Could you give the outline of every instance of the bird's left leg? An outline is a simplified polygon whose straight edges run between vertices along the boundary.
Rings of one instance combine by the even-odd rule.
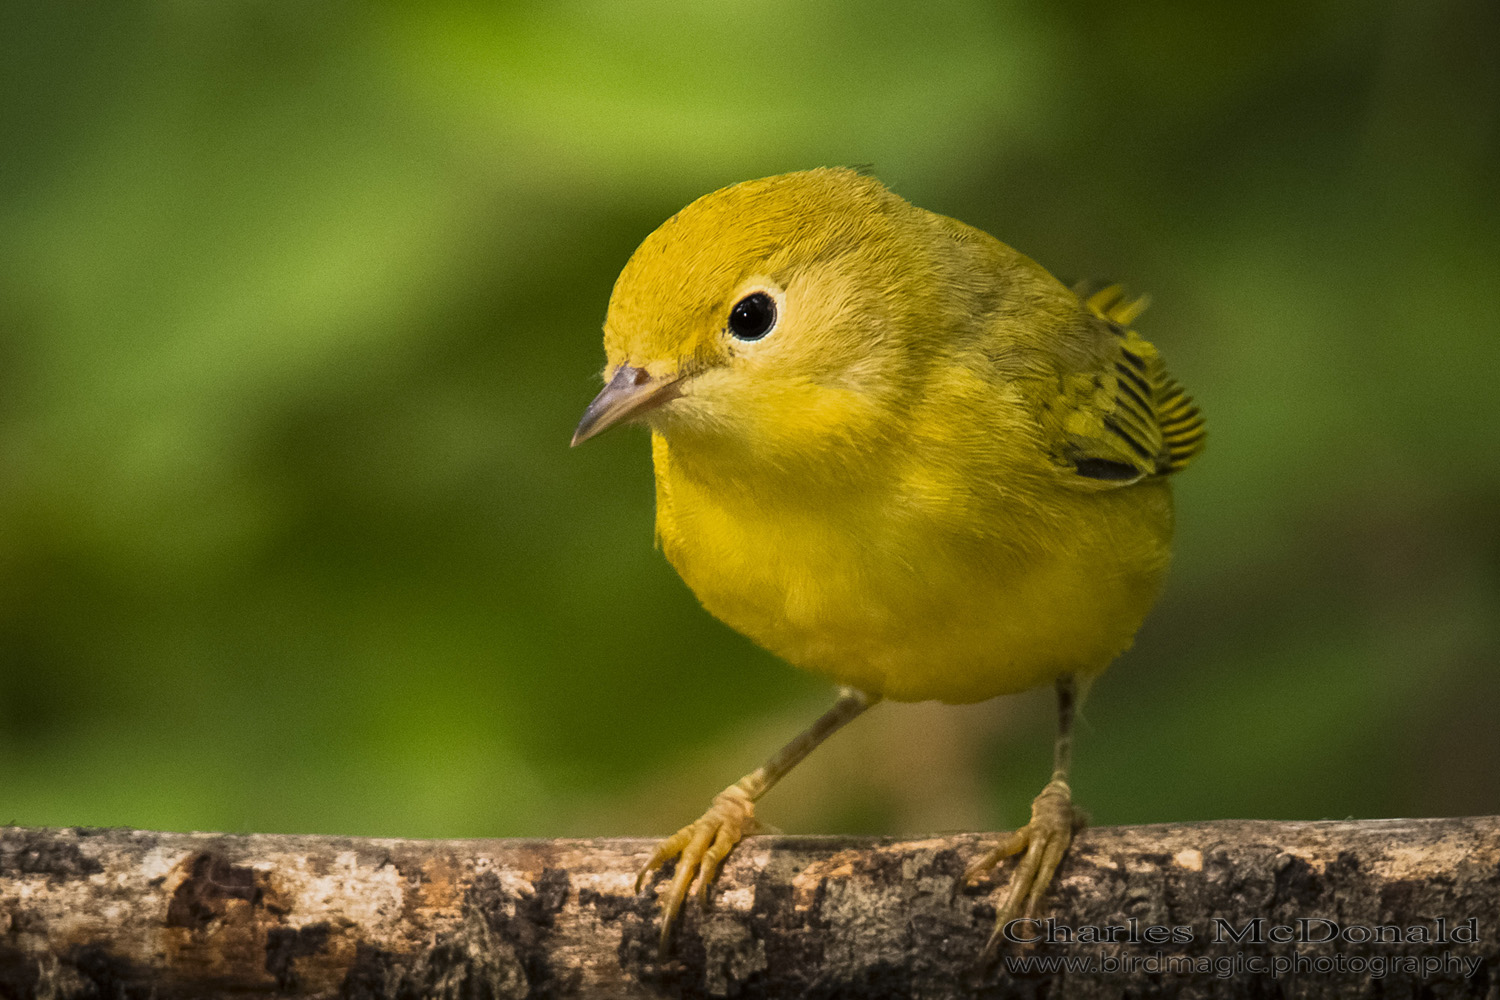
[[[1076,687],[1073,675],[1065,675],[1056,682],[1059,717],[1059,727],[1054,749],[1054,769],[1050,781],[1033,801],[1031,822],[1012,834],[968,869],[966,879],[971,880],[996,867],[1003,859],[1018,854],[1022,856],[1011,878],[1002,903],[997,909],[996,923],[984,953],[987,959],[998,950],[1006,924],[1021,916],[1033,918],[1059,864],[1070,845],[1080,815],[1073,806],[1068,780],[1072,753],[1072,728],[1076,704]]]

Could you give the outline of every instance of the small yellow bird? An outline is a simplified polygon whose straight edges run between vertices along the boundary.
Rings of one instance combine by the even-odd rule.
[[[1021,853],[998,913],[991,950],[1008,920],[1034,913],[1072,838],[1076,817],[1068,782],[1073,712],[1088,683],[1128,646],[1159,592],[1169,561],[1172,509],[1168,478],[1202,449],[1204,421],[1153,348],[1130,327],[1145,301],[1127,301],[1118,286],[1070,291],[1036,263],[975,228],[912,206],[869,176],[847,169],[820,169],[741,183],[704,196],[668,220],[637,248],[614,287],[604,328],[607,385],[589,405],[573,437],[574,446],[621,422],[639,420],[650,425],[656,488],[656,535],[663,552],[709,612],[795,666],[828,676],[844,687],[834,707],[758,769],[721,792],[704,815],[662,843],[640,876],[680,859],[663,899],[662,948],[692,883],[703,900],[723,858],[742,837],[758,831],[754,803],[819,743],[882,698],[968,703],[1055,683],[1060,717],[1052,779],[1033,802],[1031,819],[970,868],[971,877]]]

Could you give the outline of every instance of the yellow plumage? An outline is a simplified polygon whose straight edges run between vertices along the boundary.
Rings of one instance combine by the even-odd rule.
[[[657,374],[697,374],[676,400],[651,412],[659,542],[667,557],[711,613],[796,666],[896,700],[976,701],[1045,684],[1068,669],[1095,674],[1126,647],[1154,599],[1167,564],[1172,511],[1163,473],[1174,470],[1152,402],[1172,385],[1148,343],[1113,323],[1102,298],[1092,310],[1039,266],[978,230],[910,206],[867,176],[828,169],[747,183],[701,198],[649,237],[622,273],[611,302],[605,340],[612,367],[627,363]],[[777,329],[766,340],[736,348],[724,320],[737,295],[761,283],[775,285],[786,297]],[[1129,475],[1120,479],[1081,475],[1079,462],[1090,471]],[[1139,371],[1124,356],[1147,361]]]
[[[1073,292],[1029,259],[975,228],[909,205],[867,175],[831,168],[743,183],[700,198],[651,234],[627,263],[611,298],[604,334],[612,383],[588,411],[575,441],[631,416],[650,424],[657,495],[657,538],[667,558],[710,612],[787,661],[877,698],[973,702],[1075,676],[1083,686],[1126,647],[1158,594],[1168,564],[1172,514],[1167,476],[1185,466],[1203,443],[1202,420],[1149,343],[1129,327],[1144,303],[1126,301],[1118,287]]]

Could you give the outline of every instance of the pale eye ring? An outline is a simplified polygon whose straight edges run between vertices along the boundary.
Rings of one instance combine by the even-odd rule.
[[[759,341],[774,330],[778,317],[776,302],[771,295],[763,291],[757,291],[743,297],[731,308],[728,324],[729,333],[739,340],[748,342]]]

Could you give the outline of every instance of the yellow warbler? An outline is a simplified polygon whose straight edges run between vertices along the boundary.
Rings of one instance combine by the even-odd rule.
[[[664,842],[641,874],[680,858],[663,900],[662,946],[692,884],[703,899],[720,863],[741,837],[757,830],[753,803],[822,740],[882,698],[967,703],[1055,683],[1060,721],[1052,779],[1034,801],[1031,820],[971,868],[972,876],[1020,853],[995,925],[1035,911],[1071,839],[1076,817],[1068,784],[1073,709],[1090,681],[1127,647],[1158,594],[1168,565],[1172,512],[1168,479],[1203,446],[1204,421],[1151,346],[1129,327],[1144,303],[1126,301],[1118,287],[1071,291],[1037,264],[979,230],[910,205],[872,178],[847,169],[820,169],[741,183],[699,198],[645,238],[614,285],[604,329],[607,385],[587,408],[572,443],[631,419],[651,426],[659,546],[708,611],[795,666],[828,676],[845,688],[833,708],[761,767],[719,794],[706,814]]]

